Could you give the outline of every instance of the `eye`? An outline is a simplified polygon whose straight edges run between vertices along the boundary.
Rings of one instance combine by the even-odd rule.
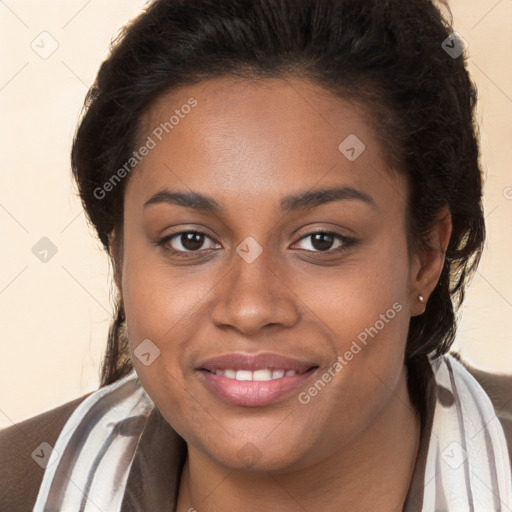
[[[214,240],[205,233],[200,231],[191,230],[189,231],[184,231],[167,236],[158,242],[157,245],[162,246],[171,252],[180,255],[180,253],[185,255],[188,253],[200,252],[200,250],[203,246],[206,238],[212,241]],[[212,247],[206,248],[211,249]]]
[[[204,232],[193,230],[189,230],[176,233],[165,237],[155,244],[159,246],[163,246],[165,250],[177,255],[186,257],[195,253],[203,252],[216,247],[208,247],[204,248],[205,238],[213,242],[213,239]],[[308,234],[301,238],[296,244],[309,239],[311,240],[303,250],[310,252],[328,253],[340,253],[356,243],[356,240],[336,233],[323,231],[319,231]],[[333,244],[336,246],[332,249]],[[215,243],[212,245],[220,245]]]
[[[340,252],[347,249],[357,242],[353,239],[336,233],[321,231],[308,234],[301,238],[299,242],[310,239],[311,241],[305,245],[309,246],[305,250],[312,252],[335,253]],[[334,249],[332,248],[333,244],[336,245]],[[334,244],[337,240],[338,244]]]

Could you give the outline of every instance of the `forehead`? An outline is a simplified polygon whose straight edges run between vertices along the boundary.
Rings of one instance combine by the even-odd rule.
[[[362,105],[335,96],[319,86],[299,78],[249,80],[240,78],[217,78],[181,87],[159,97],[143,116],[139,133],[139,145],[151,139],[155,145],[137,166],[128,186],[127,194],[147,196],[167,187],[214,192],[221,202],[239,200],[247,204],[265,197],[270,200],[295,191],[301,191],[319,185],[346,185],[371,190],[385,185],[402,194],[401,184],[386,166],[381,147],[368,121],[369,114]]]

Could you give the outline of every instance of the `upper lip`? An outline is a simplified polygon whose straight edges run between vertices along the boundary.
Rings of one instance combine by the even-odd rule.
[[[198,364],[197,368],[207,370],[211,372],[218,370],[224,370],[228,369],[253,371],[263,369],[278,370],[276,369],[293,370],[299,373],[303,373],[312,368],[317,366],[314,363],[303,361],[279,354],[271,353],[263,353],[254,355],[243,353],[230,353],[223,355],[206,359]]]

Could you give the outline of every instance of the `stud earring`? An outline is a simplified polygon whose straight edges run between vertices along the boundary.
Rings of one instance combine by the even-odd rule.
[[[418,296],[418,300],[422,303],[426,302],[425,301],[425,299],[421,294],[419,295]]]

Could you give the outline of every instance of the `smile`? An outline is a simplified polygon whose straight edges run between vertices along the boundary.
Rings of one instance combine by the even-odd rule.
[[[320,367],[311,360],[307,361],[297,359],[274,353],[261,353],[256,355],[244,353],[230,353],[200,361],[195,367],[201,382],[207,390],[217,398],[232,405],[248,407],[262,407],[288,398],[302,386],[315,372]]]
[[[226,370],[214,370],[212,373],[219,376],[223,376],[230,379],[235,379],[239,381],[266,381],[280,379],[284,377],[295,376],[298,372],[294,370],[276,369],[262,369],[254,371],[246,370],[224,369]]]

